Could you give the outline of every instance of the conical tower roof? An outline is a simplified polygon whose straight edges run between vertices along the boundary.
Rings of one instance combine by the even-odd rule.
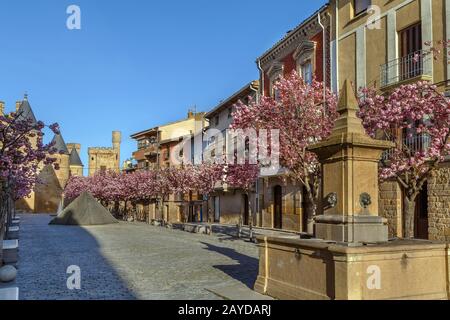
[[[53,137],[52,143],[54,144],[54,148],[58,149],[57,150],[57,152],[69,155],[69,151],[65,142],[61,134],[55,134],[54,139]]]
[[[31,121],[32,124],[35,125],[37,124],[37,120],[33,112],[29,103],[27,94],[25,94],[23,101],[22,101],[18,110],[17,113],[19,115],[19,119],[22,120],[27,120]]]
[[[72,149],[71,153],[70,154],[69,161],[69,165],[74,166],[83,166],[83,164],[78,153],[76,149]]]

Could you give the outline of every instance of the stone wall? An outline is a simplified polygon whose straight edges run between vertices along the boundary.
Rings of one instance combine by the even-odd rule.
[[[442,168],[432,174],[432,176],[429,180],[428,185],[428,204],[429,226],[429,236],[430,240],[448,240],[450,236],[450,167]]]
[[[262,215],[262,227],[269,228],[274,228],[274,188],[277,186],[281,186],[282,190],[282,229],[292,231],[299,231],[303,230],[302,221],[304,210],[303,211],[302,187],[298,185],[294,185],[289,181],[285,183],[281,178],[274,177],[276,178],[261,179],[260,202],[260,208]]]
[[[402,201],[401,190],[399,184],[395,181],[387,181],[379,184],[379,188],[380,192],[379,197],[379,215],[383,217],[388,219],[389,233],[389,237],[402,237]]]

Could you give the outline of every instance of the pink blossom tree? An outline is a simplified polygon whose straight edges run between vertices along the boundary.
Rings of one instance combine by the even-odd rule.
[[[63,194],[65,199],[69,201],[72,201],[78,197],[84,192],[89,192],[89,180],[91,180],[87,177],[71,176],[73,177],[70,177],[67,183]]]
[[[212,222],[209,203],[209,199],[210,195],[215,189],[216,184],[221,181],[223,173],[223,166],[218,164],[210,163],[204,163],[194,166],[187,170],[192,170],[192,174],[193,184],[192,188],[202,195],[205,196],[207,205],[207,220]]]
[[[307,83],[294,71],[289,77],[282,79],[273,86],[277,93],[277,98],[263,97],[258,101],[251,102],[247,105],[241,102],[236,105],[236,110],[233,114],[234,121],[232,125],[232,129],[244,129],[251,128],[259,131],[263,129],[270,130],[279,130],[279,138],[280,164],[288,170],[288,175],[294,182],[302,184],[306,191],[308,203],[307,213],[309,218],[308,231],[312,233],[312,217],[316,214],[321,173],[319,163],[315,154],[308,151],[309,146],[328,137],[338,116],[337,109],[337,98],[324,84],[313,79],[311,84]]]
[[[186,193],[190,192],[193,185],[193,178],[190,170],[187,170],[183,167],[175,168],[177,167],[167,167],[159,170],[157,174],[157,192],[160,196],[160,213],[163,219],[163,224],[167,223],[169,212],[167,212],[167,218],[164,214],[165,199],[168,199],[171,194],[174,195]]]
[[[450,100],[436,90],[435,86],[425,82],[418,82],[413,84],[403,85],[386,96],[377,94],[374,88],[365,88],[361,90],[360,107],[359,117],[363,120],[363,124],[369,135],[373,137],[380,136],[394,142],[395,146],[381,162],[380,173],[381,180],[396,179],[404,192],[404,217],[405,221],[404,234],[406,238],[414,238],[414,227],[415,201],[430,175],[450,153]]]
[[[15,201],[29,196],[38,180],[38,174],[41,166],[52,165],[57,169],[56,159],[52,157],[56,152],[56,150],[51,143],[47,144],[43,142],[44,130],[46,126],[42,121],[33,121],[21,113],[14,112],[0,116],[0,229],[3,229],[4,221],[7,215],[10,222]],[[47,126],[55,133],[59,133],[59,128],[57,124]]]
[[[251,202],[250,198],[251,192],[258,178],[259,174],[259,169],[258,165],[256,165],[245,163],[247,164],[241,164],[227,165],[225,168],[225,176],[223,182],[235,188],[242,189],[248,201],[247,205],[249,210],[249,225],[250,233],[249,235],[250,239],[253,239],[253,216]],[[241,235],[241,231],[243,222],[242,214],[239,219],[238,230],[238,237],[242,236]]]

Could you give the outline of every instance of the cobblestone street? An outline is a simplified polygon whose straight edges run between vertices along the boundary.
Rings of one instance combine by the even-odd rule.
[[[22,215],[18,269],[19,271],[16,283],[20,291],[20,299],[39,299],[44,300],[77,299],[219,299],[211,290],[235,284],[252,287],[256,279],[258,266],[258,254],[256,245],[228,237],[210,236],[193,234],[135,223],[122,223],[115,225],[82,228],[74,227],[48,226],[51,216],[45,215]],[[68,290],[66,284],[67,278],[66,269],[73,264],[81,268],[81,290]]]

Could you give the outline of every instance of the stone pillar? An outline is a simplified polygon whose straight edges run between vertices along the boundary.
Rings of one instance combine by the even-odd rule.
[[[340,96],[338,107],[339,116],[331,135],[328,139],[311,147],[311,151],[317,154],[322,166],[322,191],[324,196],[323,213],[315,218],[315,236],[321,239],[345,243],[374,243],[388,241],[388,233],[387,220],[378,215],[378,165],[383,151],[393,146],[390,142],[373,139],[366,134],[360,119],[355,115],[359,108],[355,95],[349,81],[345,80]]]

